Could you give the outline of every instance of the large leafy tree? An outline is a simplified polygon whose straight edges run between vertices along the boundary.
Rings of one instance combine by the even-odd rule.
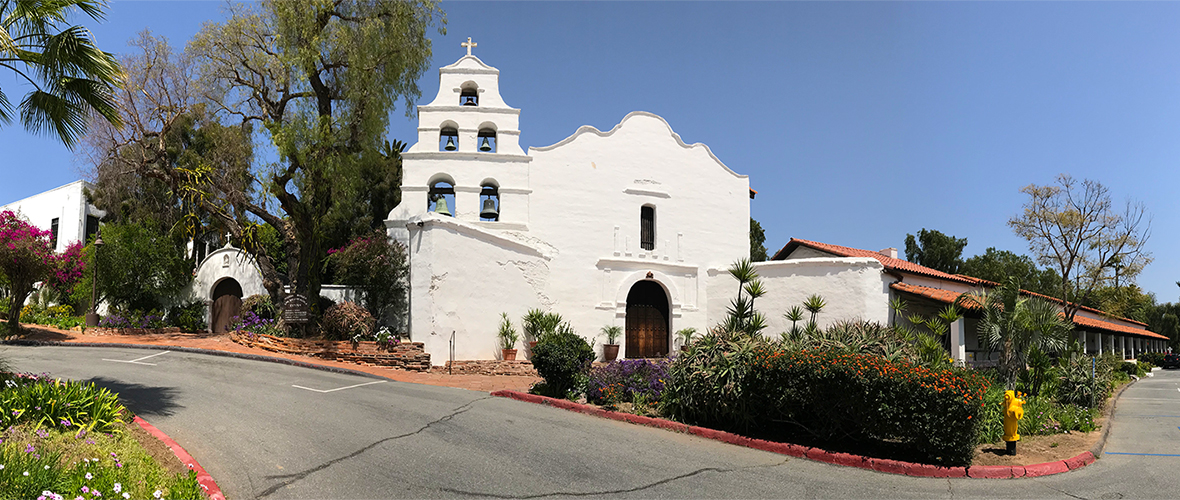
[[[1053,269],[1040,269],[1032,258],[1004,250],[999,250],[990,246],[984,253],[966,259],[959,269],[962,274],[1003,284],[1010,277],[1015,278],[1024,289],[1044,295],[1055,296],[1059,295],[1060,277]]]
[[[198,198],[219,200],[225,206],[234,206],[273,227],[282,241],[288,264],[287,280],[292,292],[314,300],[319,291],[330,216],[341,202],[363,195],[364,172],[391,168],[398,159],[383,143],[389,116],[400,98],[409,111],[420,92],[417,82],[429,63],[431,43],[425,33],[441,19],[441,13],[433,1],[371,1],[367,2],[270,0],[258,6],[234,5],[226,22],[206,25],[189,46],[190,53],[199,63],[198,77],[203,89],[202,96],[223,119],[259,125],[265,146],[275,150],[279,159],[256,174],[257,195],[224,189],[206,177],[208,170],[196,172],[184,188]],[[248,241],[258,226],[232,221],[226,225],[234,236]],[[263,265],[264,280],[273,296],[283,296],[273,266]]]
[[[120,117],[114,104],[113,90],[122,75],[114,56],[97,48],[88,31],[83,26],[69,24],[69,17],[78,11],[97,21],[102,19],[105,2],[98,0],[0,0],[0,68],[13,71],[19,79],[34,87],[15,108],[4,90],[0,87],[0,123],[10,123],[18,108],[21,122],[30,132],[51,134],[72,148],[85,130],[89,115],[94,114],[112,124],[120,124]]]
[[[962,263],[962,252],[967,243],[967,238],[956,238],[936,230],[928,230],[924,228],[918,232],[917,238],[912,234],[907,234],[905,241],[906,247],[905,251],[907,260],[928,267],[951,274],[959,274]]]
[[[984,314],[977,325],[981,344],[1000,351],[999,371],[1007,389],[1015,389],[1017,376],[1026,365],[1028,354],[1033,351],[1048,352],[1061,351],[1067,346],[1073,326],[1061,316],[1060,308],[1055,304],[1040,298],[1022,296],[1020,287],[1015,279],[1008,279],[998,288],[973,292],[960,296],[956,303],[968,309],[981,309]]]
[[[1152,260],[1150,253],[1144,250],[1150,234],[1150,219],[1143,204],[1129,201],[1121,210],[1115,208],[1107,188],[1097,181],[1087,180],[1079,182],[1066,174],[1060,174],[1055,185],[1029,185],[1021,190],[1028,195],[1022,214],[1009,220],[1009,227],[1029,242],[1032,253],[1040,263],[1055,270],[1060,277],[1057,296],[1068,301],[1064,312],[1071,321],[1081,305],[1088,301],[1095,290],[1101,287],[1132,283],[1135,276]]]

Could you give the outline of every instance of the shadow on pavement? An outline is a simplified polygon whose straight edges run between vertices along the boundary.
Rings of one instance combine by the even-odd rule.
[[[95,377],[87,380],[119,394],[121,402],[137,415],[170,416],[174,414],[174,410],[183,407],[175,402],[179,390],[172,387],[156,387],[123,382],[102,377]]]

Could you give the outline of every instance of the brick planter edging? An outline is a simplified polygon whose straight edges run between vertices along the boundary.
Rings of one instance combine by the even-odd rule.
[[[197,473],[196,479],[204,492],[210,500],[227,500],[213,478],[187,451],[166,434],[141,418],[137,416],[132,420],[150,434],[164,443],[174,454],[179,460]]]
[[[705,438],[754,449],[827,463],[873,470],[879,472],[920,477],[951,478],[1008,478],[1035,477],[1061,473],[1083,467],[1095,462],[1095,456],[1089,450],[1066,460],[1023,466],[989,466],[945,467],[870,457],[839,452],[835,452],[788,443],[781,443],[746,437],[724,431],[689,425],[669,420],[611,411],[566,400],[508,390],[491,392],[492,396],[509,398],[521,401],[545,405],[594,416],[690,434]]]

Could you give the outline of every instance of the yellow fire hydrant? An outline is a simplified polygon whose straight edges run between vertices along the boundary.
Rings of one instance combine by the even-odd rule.
[[[1026,401],[1018,398],[1014,390],[1005,391],[1003,406],[1004,410],[1003,425],[1003,429],[1004,433],[1003,438],[1007,445],[1007,452],[1011,455],[1016,455],[1016,442],[1020,440],[1020,436],[1018,433],[1018,421],[1023,418],[1024,413],[1022,406]]]

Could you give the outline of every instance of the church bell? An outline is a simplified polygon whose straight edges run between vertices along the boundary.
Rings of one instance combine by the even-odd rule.
[[[486,198],[483,203],[483,207],[480,213],[480,217],[484,219],[498,219],[498,211],[495,204],[494,200],[490,198]]]
[[[492,151],[488,137],[484,137],[483,140],[482,145],[481,145],[479,150],[482,152],[488,152]]]
[[[445,198],[439,196],[436,202],[435,213],[441,215],[452,216],[449,210],[448,205]]]
[[[452,136],[448,136],[447,142],[444,149],[447,151],[454,151],[457,149],[455,144],[454,137]]]

